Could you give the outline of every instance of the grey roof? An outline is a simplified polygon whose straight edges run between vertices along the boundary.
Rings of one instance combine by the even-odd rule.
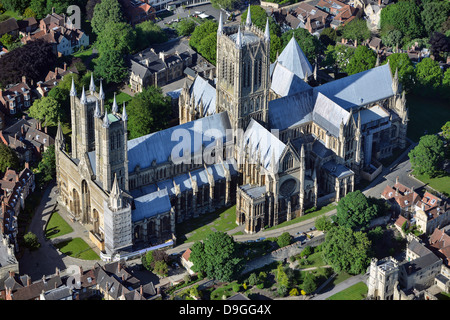
[[[247,184],[240,187],[241,191],[242,190],[252,198],[255,199],[255,198],[259,198],[264,195],[266,191],[266,187],[264,186],[260,186]]]
[[[360,111],[361,120],[361,124],[363,125],[372,122],[384,119],[390,117],[390,114],[383,108],[377,105],[376,105]],[[353,114],[355,121],[357,121],[358,114]]]
[[[313,118],[316,123],[323,128],[328,130],[328,132],[336,137],[339,137],[340,126],[342,122],[346,124],[349,117],[350,113],[339,105],[321,93],[320,92],[316,94],[314,109],[313,114]]]
[[[286,146],[285,144],[269,131],[258,123],[258,122],[252,119],[249,124],[245,132],[243,137],[243,141],[244,147],[247,146],[249,147],[248,153],[256,157],[260,154],[261,158],[260,160],[262,165],[268,170],[272,165],[272,154],[275,160],[274,166],[278,166],[280,158]]]
[[[72,292],[71,289],[66,286],[63,286],[58,288],[52,289],[44,293],[44,296],[45,300],[60,300],[73,297],[72,296]]]
[[[418,240],[412,239],[408,244],[408,249],[420,256],[424,256],[431,252],[431,251],[422,244],[417,241]]]
[[[302,79],[304,79],[306,74],[311,75],[313,74],[313,69],[310,63],[301,49],[294,37],[292,38],[279,56],[277,60],[280,63],[295,74]]]
[[[390,97],[394,94],[392,87],[392,77],[389,65],[387,64],[381,66],[336,80],[335,80],[314,88],[314,91],[319,92],[323,94],[346,110],[348,110],[353,107],[364,105]]]
[[[274,92],[283,97],[307,90],[311,88],[305,81],[293,72],[285,67],[280,63],[276,62],[274,68],[271,78],[271,88]]]
[[[421,257],[404,263],[400,266],[408,276],[415,273],[434,264],[439,261],[443,261],[433,253],[431,252]]]
[[[260,38],[254,33],[250,31],[241,29],[241,45],[245,45],[254,43],[260,41]],[[235,42],[237,42],[239,33],[235,33],[228,36]]]
[[[131,71],[135,74],[139,76],[139,78],[144,79],[148,73],[149,75],[150,73],[150,72],[146,66],[139,63],[133,60],[131,60]]]
[[[194,95],[195,103],[196,105],[200,105],[200,101],[204,102],[203,103],[203,109],[204,111],[202,116],[206,116],[211,115],[216,113],[216,89],[206,80],[200,76],[197,76],[194,81],[190,88],[190,96]]]
[[[158,164],[167,162],[172,153],[172,150],[177,151],[190,150],[191,154],[202,151],[202,143],[208,145],[215,142],[208,141],[215,141],[217,136],[222,137],[225,142],[227,130],[232,128],[226,111],[221,113],[216,114],[150,134],[128,141],[128,158],[129,162],[128,166],[130,173],[139,165],[141,169],[151,166],[154,160]],[[176,134],[186,134],[190,136],[179,136]]]
[[[346,176],[352,175],[355,173],[354,172],[343,165],[337,163],[333,161],[329,161],[323,165],[322,168],[326,170],[332,175],[338,178],[342,178]]]
[[[323,159],[324,158],[334,155],[334,152],[326,147],[321,140],[315,140],[312,146],[312,151],[318,156]]]
[[[270,127],[274,129],[283,130],[312,120],[313,100],[312,90],[307,90],[293,95],[289,95],[285,97],[269,101],[269,117]]]
[[[167,190],[168,189],[162,189],[148,194],[138,198],[134,199],[135,208],[132,212],[132,221],[134,222],[142,220],[160,214],[169,212],[171,209],[171,205]]]

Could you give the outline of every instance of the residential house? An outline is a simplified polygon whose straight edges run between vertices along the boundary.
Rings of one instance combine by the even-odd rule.
[[[1,193],[0,198],[0,230],[2,234],[8,237],[9,243],[14,244],[15,252],[19,251],[17,235],[18,237],[18,217],[20,213],[25,207],[25,201],[29,194],[33,192],[35,187],[34,174],[29,168],[28,163],[26,163],[25,168],[19,173],[11,169],[7,169],[0,181],[0,189]]]
[[[56,268],[55,274],[50,276],[44,276],[39,280],[31,283],[31,279],[27,276],[22,276],[18,278],[13,273],[5,282],[5,300],[41,300],[41,294],[60,287],[64,285],[63,284],[58,268]]]
[[[330,14],[315,7],[307,3],[303,2],[294,10],[297,15],[297,17],[302,23],[304,28],[305,28],[312,34],[326,27],[329,22],[331,18]]]
[[[450,206],[449,202],[438,197],[426,191],[424,195],[420,201],[416,203],[415,208],[415,215],[417,227],[423,232],[428,235],[432,234],[436,228],[440,228],[445,226],[450,223]]]
[[[146,49],[132,56],[129,61],[130,67],[130,74],[129,83],[133,91],[138,92],[142,92],[143,88],[153,85],[158,86],[163,86],[182,77],[185,69],[193,65],[196,60],[196,53],[183,41],[178,40],[169,42],[164,45]]]
[[[448,233],[448,228],[436,228],[433,232],[429,238],[429,243],[430,249],[434,251],[436,255],[440,256],[446,266],[450,267],[450,237]]]
[[[24,76],[21,83],[16,84],[8,87],[4,89],[0,89],[0,107],[5,114],[9,115],[13,115],[23,110],[27,109],[31,106],[32,102],[32,96],[30,87]]]
[[[420,199],[419,194],[415,192],[413,188],[409,188],[399,182],[397,177],[394,185],[392,186],[387,185],[381,194],[381,198],[387,200],[391,206],[391,208],[395,213],[400,215],[408,219],[412,217],[415,212],[415,205]],[[403,224],[403,219],[399,223]]]
[[[192,269],[193,264],[190,260],[191,249],[189,248],[182,254],[181,259],[181,263],[182,265],[191,275],[195,273]]]
[[[316,7],[328,13],[334,17],[330,23],[330,26],[335,29],[341,25],[345,24],[349,22],[354,19],[358,11],[358,9],[342,2],[335,0],[320,0],[316,5]]]
[[[4,130],[0,131],[0,142],[4,143],[14,150],[15,150],[21,162],[32,162],[40,159],[43,152],[45,152],[49,146],[54,144],[54,138],[47,133],[46,126],[42,130],[42,125],[37,121],[33,119],[27,119],[23,117],[23,118]]]
[[[155,8],[145,1],[139,0],[120,0],[122,7],[124,15],[128,23],[135,25],[148,20],[155,20],[156,16],[156,12]]]
[[[19,26],[16,19],[14,18],[10,18],[2,22],[0,22],[0,37],[1,37],[5,34],[9,34],[14,37],[17,37],[19,33]]]
[[[19,34],[23,36],[24,36],[29,33],[34,32],[39,26],[38,22],[37,21],[34,17],[29,17],[31,18],[28,18],[18,21],[19,29]]]
[[[45,80],[37,82],[36,90],[37,94],[40,98],[48,95],[48,93],[53,87],[57,86],[59,82],[63,80],[64,76],[71,73],[80,74],[75,66],[67,67],[67,63],[64,63],[63,68],[56,67],[54,71],[49,71],[45,78]]]

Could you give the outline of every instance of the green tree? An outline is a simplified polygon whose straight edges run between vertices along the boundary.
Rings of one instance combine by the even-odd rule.
[[[30,9],[36,14],[36,18],[39,19],[41,19],[45,17],[47,13],[47,6],[46,8],[47,1],[45,0],[31,0],[30,5]]]
[[[194,245],[191,249],[190,259],[193,264],[193,271],[206,271],[208,278],[226,281],[230,281],[238,276],[243,266],[241,257],[239,257],[237,245],[232,236],[229,235],[223,232],[215,232],[208,234],[202,245]]]
[[[376,56],[375,52],[371,49],[363,45],[359,45],[356,49],[354,53],[349,60],[349,61],[345,70],[349,75],[355,74],[364,71],[368,70],[375,67],[377,57]]]
[[[317,229],[318,230],[327,231],[333,227],[333,224],[330,218],[324,215],[315,220],[315,226]]]
[[[356,40],[359,44],[366,40],[370,38],[371,34],[366,22],[364,19],[355,19],[350,22],[350,23],[346,24],[342,27],[339,28],[341,33],[342,37],[346,39],[350,39],[354,41]]]
[[[280,248],[287,246],[290,244],[291,244],[292,237],[288,232],[284,232],[279,236],[277,238],[277,243]]]
[[[354,230],[367,228],[369,225],[371,220],[377,216],[378,210],[375,204],[371,204],[364,194],[359,190],[353,192],[349,192],[345,197],[341,198],[336,209],[337,211],[336,215],[332,217],[338,225],[341,226],[350,228]],[[329,232],[334,229],[333,227]]]
[[[106,23],[98,35],[96,44],[96,48],[98,49],[100,56],[107,51],[112,50],[119,52],[123,55],[129,53],[133,51],[135,47],[136,37],[136,33],[130,25],[124,22],[118,22],[114,23]]]
[[[101,2],[95,5],[94,10],[93,16],[91,20],[91,24],[93,32],[99,35],[102,30],[103,30],[105,23],[113,23],[124,22],[123,14],[122,13],[122,9],[118,1],[119,0],[102,0]]]
[[[440,67],[438,62],[430,58],[425,58],[416,65],[415,74],[416,72],[416,83],[418,88],[422,94],[428,94],[435,91],[440,86],[443,77],[443,73]]]
[[[408,154],[413,172],[417,174],[426,174],[433,178],[439,171],[438,168],[439,163],[444,159],[444,145],[442,141],[438,136],[434,135],[426,135],[421,137],[418,145],[413,149]]]
[[[36,13],[29,7],[27,8],[26,8],[24,12],[23,17],[26,18],[36,17]]]
[[[398,71],[399,80],[403,87],[406,91],[410,91],[413,87],[415,79],[415,71],[414,66],[407,53],[395,53],[388,56],[386,60],[383,64],[389,63],[392,75],[393,73],[394,75],[397,69]]]
[[[35,250],[39,248],[40,246],[40,244],[37,237],[34,233],[30,232],[28,232],[28,233],[24,235],[24,240],[25,246],[31,250]]]
[[[351,228],[339,226],[330,230],[326,235],[322,251],[325,262],[329,264],[333,269],[337,273],[344,271],[351,274],[359,274],[365,271],[370,261],[369,253],[371,248],[371,243],[368,238],[366,233],[360,231],[354,232]]]
[[[323,30],[320,35],[319,39],[325,47],[328,47],[330,45],[334,46],[336,44],[337,38],[337,31],[334,29],[330,27],[324,29]]]
[[[390,47],[395,48],[402,43],[402,32],[396,29],[393,29],[388,31],[382,35],[382,41],[386,46]]]
[[[9,48],[9,47],[14,41],[13,37],[11,37],[13,36],[7,33],[6,33],[0,38],[0,42],[6,47]]]
[[[140,51],[148,47],[153,44],[163,43],[167,41],[167,36],[163,30],[156,24],[152,20],[148,20],[138,24],[135,26],[136,36],[136,51]]]
[[[15,11],[22,14],[29,5],[30,0],[2,0],[1,2],[4,8],[7,10]]]
[[[40,182],[45,184],[45,183],[49,182],[55,177],[56,173],[55,149],[55,148],[55,145],[50,145],[45,152],[43,152],[41,161],[40,161],[38,166],[38,170],[41,176],[40,181]]]
[[[162,260],[161,260],[154,262],[154,266],[153,271],[158,275],[162,277],[166,277],[168,274],[168,266],[166,262]]]
[[[0,172],[4,173],[7,169],[7,168],[18,169],[19,163],[19,161],[16,152],[8,146],[2,143],[0,143]]]
[[[396,29],[401,31],[404,37],[402,42],[407,42],[412,39],[421,37],[424,33],[424,29],[422,24],[419,6],[413,1],[400,1],[400,2],[387,6],[381,11],[380,18],[380,27],[383,35],[389,30]]]
[[[441,131],[442,129],[442,135],[446,140],[450,140],[450,121],[448,121],[442,126]]]
[[[202,39],[198,48],[198,50],[205,59],[206,59],[214,65],[216,64],[216,58],[217,42],[217,38],[216,34],[210,34],[203,39]]]
[[[161,88],[152,86],[146,88],[140,93],[136,94],[130,101],[127,107],[128,119],[128,129],[130,133],[130,139],[132,139],[154,132],[162,130],[167,128],[169,118],[171,111],[171,105],[170,98],[163,95]]]
[[[114,50],[110,50],[102,53],[99,57],[94,68],[96,74],[105,80],[109,83],[119,83],[123,81],[127,77],[128,73],[128,69],[125,64],[123,55],[118,51]]]
[[[205,58],[204,50],[208,50],[210,56],[213,50],[216,50],[217,44],[217,40],[213,41],[213,36],[217,38],[217,34],[218,24],[213,21],[209,20],[196,27],[190,38],[189,43],[191,47],[201,54]],[[209,37],[209,40],[203,41],[204,40]],[[206,44],[210,47],[205,48]],[[215,61],[215,57],[213,57],[213,61]],[[210,60],[207,58],[210,62],[212,61]],[[211,59],[212,57],[208,57]]]
[[[283,265],[280,263],[277,268],[276,276],[276,280],[279,286],[282,287],[288,288],[290,283],[289,282],[289,278],[284,269]]]
[[[33,104],[29,110],[29,116],[38,120],[42,122],[46,125],[57,125],[58,121],[62,116],[61,108],[57,100],[51,97],[46,96],[40,99],[35,100]]]
[[[185,19],[183,19],[177,23],[176,29],[179,36],[188,36],[193,33],[194,29],[195,31],[196,24],[194,20],[187,18]]]
[[[427,35],[428,35],[435,31],[440,31],[441,26],[447,19],[450,15],[450,2],[446,1],[431,1],[423,4],[423,9],[421,15],[422,21]]]
[[[317,289],[316,278],[314,274],[310,272],[306,272],[302,287],[306,294],[310,294],[316,290]]]
[[[252,286],[254,286],[258,284],[259,282],[258,275],[257,277],[256,273],[251,273],[248,279],[248,283]]]

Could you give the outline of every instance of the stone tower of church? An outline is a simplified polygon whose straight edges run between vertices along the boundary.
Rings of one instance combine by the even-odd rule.
[[[128,180],[128,164],[127,141],[127,114],[124,104],[121,115],[118,107],[115,96],[111,113],[101,113],[100,105],[97,103],[94,115],[95,122],[96,180],[101,183],[105,190],[111,190],[114,176],[116,175],[118,187],[122,190],[129,191]]]
[[[270,56],[270,37],[268,20],[264,32],[252,25],[251,21],[250,6],[249,8],[246,23],[236,29],[224,27],[221,16],[217,33],[217,54],[216,65],[217,81],[216,88],[217,92],[216,99],[217,112],[227,111],[233,129],[241,128],[245,130],[252,117],[266,127],[268,122],[268,111]]]

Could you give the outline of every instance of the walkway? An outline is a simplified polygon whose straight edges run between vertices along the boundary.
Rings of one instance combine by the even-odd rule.
[[[36,209],[28,230],[37,235],[41,247],[37,250],[33,251],[25,250],[24,254],[19,260],[19,270],[20,274],[26,274],[30,276],[33,281],[40,279],[44,275],[54,274],[57,267],[64,275],[64,271],[71,265],[82,266],[85,270],[93,267],[96,261],[104,265],[102,261],[83,260],[64,255],[53,246],[53,241],[57,240],[80,237],[93,248],[93,245],[89,238],[86,230],[79,223],[70,221],[62,208],[57,207],[57,211],[61,212],[61,216],[65,219],[73,229],[73,232],[50,240],[46,239],[45,234],[45,227],[55,206],[57,197],[56,191],[56,187],[53,183],[45,189],[40,204]],[[98,249],[96,252],[99,253]]]

